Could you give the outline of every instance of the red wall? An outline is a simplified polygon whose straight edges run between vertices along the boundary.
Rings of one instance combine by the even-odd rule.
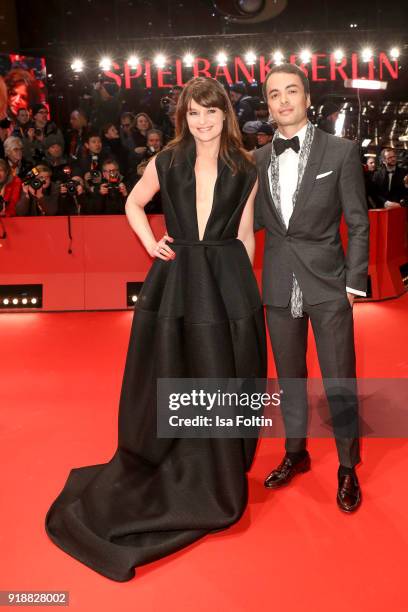
[[[131,229],[125,216],[85,216],[74,217],[3,218],[3,224],[7,234],[0,242],[0,285],[13,284],[43,284],[43,310],[80,310],[121,309],[126,308],[126,282],[143,282],[152,261]],[[374,299],[399,296],[404,290],[399,270],[400,266],[408,261],[408,252],[406,236],[406,209],[398,209],[387,211],[370,211],[370,273]],[[264,232],[258,232],[254,269],[259,282],[261,273]],[[159,239],[165,231],[163,215],[151,215],[150,220],[154,234]],[[68,231],[68,218],[71,224],[72,253],[69,253],[70,243]],[[344,242],[348,241],[343,228]]]

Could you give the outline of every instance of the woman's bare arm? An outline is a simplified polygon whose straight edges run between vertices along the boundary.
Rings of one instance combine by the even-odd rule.
[[[154,156],[147,165],[142,177],[136,184],[128,196],[125,206],[125,211],[130,225],[151,257],[158,257],[164,260],[173,259],[175,255],[174,251],[165,243],[168,241],[172,242],[174,240],[165,234],[162,239],[157,241],[152,231],[146,214],[144,208],[147,204],[160,189],[160,186],[155,163]]]
[[[238,232],[238,238],[243,242],[248,254],[251,264],[253,264],[255,252],[254,220],[254,203],[258,187],[258,179],[257,179],[251,192],[248,198],[242,215]]]

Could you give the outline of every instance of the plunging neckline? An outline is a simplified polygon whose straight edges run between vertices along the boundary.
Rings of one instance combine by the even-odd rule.
[[[201,240],[199,230],[200,230],[198,217],[197,200],[197,176],[195,167],[197,159],[196,156],[193,168],[194,192],[194,200],[195,214],[197,237],[199,242],[204,241],[209,223],[213,212],[214,208],[216,189],[220,173],[220,157],[218,154],[217,159],[217,175],[214,184],[211,204],[210,211],[205,224],[203,234]]]
[[[219,151],[217,158],[217,176],[214,184],[214,188],[210,212],[205,225],[203,235],[200,240],[197,205],[197,183],[195,166],[197,158],[196,145],[194,139],[192,138],[186,147],[186,157],[192,172],[192,195],[194,211],[195,229],[196,237],[199,242],[203,242],[206,238],[207,231],[215,211],[216,207],[216,199],[218,183],[222,172],[225,168],[226,164],[221,157]]]

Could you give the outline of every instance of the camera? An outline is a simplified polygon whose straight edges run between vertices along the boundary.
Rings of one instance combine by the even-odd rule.
[[[101,182],[102,176],[101,171],[98,169],[99,165],[98,160],[98,156],[94,155],[92,155],[91,167],[89,173],[90,176],[87,182],[89,186],[94,187],[99,186]]]
[[[39,176],[39,172],[35,166],[25,177],[23,180],[23,185],[27,185],[33,189],[35,191],[39,190],[45,183],[46,182],[43,178]]]
[[[67,193],[71,195],[76,195],[77,187],[81,184],[78,180],[72,179],[71,174],[71,167],[67,166],[63,168],[63,173],[65,178],[66,179],[61,182],[61,186],[65,186],[67,190]]]
[[[106,185],[109,190],[115,190],[119,189],[119,186],[123,179],[123,178],[119,173],[118,171],[114,170],[110,170],[109,173],[109,177],[107,181],[106,180],[102,183],[100,184]]]

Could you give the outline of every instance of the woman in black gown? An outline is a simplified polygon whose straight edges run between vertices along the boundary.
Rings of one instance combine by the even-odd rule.
[[[73,468],[61,492],[48,510],[45,521],[47,533],[53,542],[67,553],[113,581],[127,581],[135,575],[135,568],[176,551],[207,534],[230,526],[240,518],[247,505],[247,472],[252,465],[257,438],[215,438],[175,439],[157,438],[156,383],[158,378],[266,378],[266,345],[263,308],[251,264],[254,254],[253,205],[257,184],[256,169],[241,145],[241,139],[233,109],[222,85],[215,80],[198,77],[188,82],[180,98],[177,109],[177,133],[173,144],[152,159],[128,198],[126,212],[130,223],[154,261],[143,285],[134,313],[120,399],[118,422],[118,447],[109,463]],[[152,233],[143,207],[160,188],[168,235],[157,242]]]

